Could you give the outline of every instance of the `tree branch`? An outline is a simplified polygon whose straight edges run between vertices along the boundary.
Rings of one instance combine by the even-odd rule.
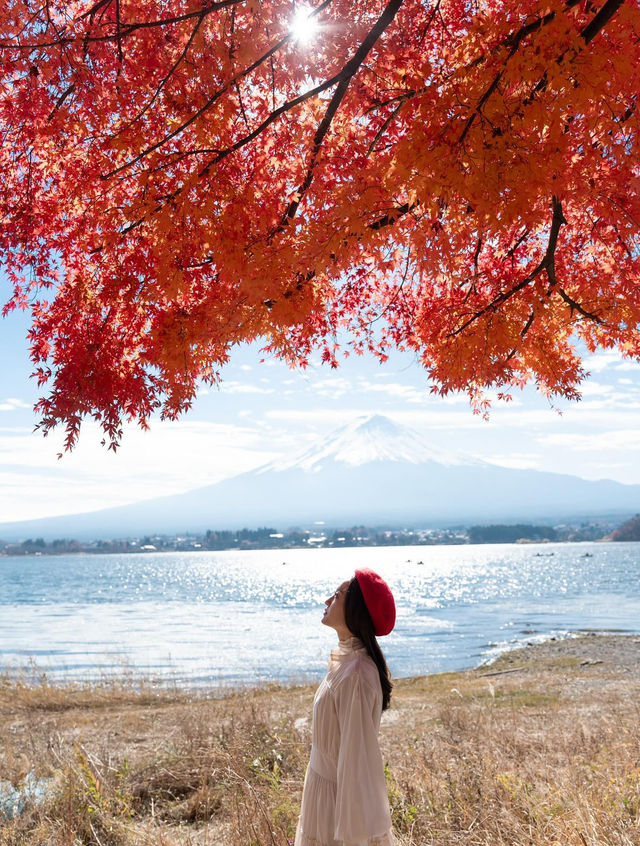
[[[604,322],[600,316],[594,313],[588,311],[576,301],[567,294],[562,287],[557,286],[556,290],[564,301],[569,305],[571,312],[578,311],[583,316],[600,324]]]
[[[448,333],[447,337],[454,337],[460,334],[474,322],[488,312],[495,311],[501,305],[532,282],[545,269],[552,286],[556,284],[554,263],[555,253],[560,227],[568,222],[564,217],[561,204],[555,194],[552,199],[552,219],[547,249],[544,256],[540,262],[529,275],[507,291],[502,292],[489,303],[466,320],[460,327]]]
[[[191,45],[205,18],[203,13],[198,19],[184,47],[179,56],[170,69],[157,86],[151,98],[145,106],[130,120],[123,126],[116,131],[110,138],[114,139],[129,128],[143,116],[154,103],[164,87],[186,56]]]
[[[590,43],[597,33],[601,31],[625,0],[608,0],[589,24],[582,30],[581,35],[586,44]],[[522,27],[504,42],[505,46],[510,46],[510,51],[505,63],[515,54],[524,38],[551,22],[555,17],[555,12],[551,12]],[[467,120],[457,143],[462,143],[470,130],[476,118],[480,113],[487,100],[496,89],[504,73],[504,67],[495,77],[478,102],[472,113]],[[544,78],[537,83],[529,97],[533,100],[533,95],[543,87],[546,81]],[[578,5],[581,0],[567,0],[565,8],[570,9]],[[557,60],[561,63],[564,57],[564,52]]]
[[[121,20],[120,11],[120,0],[116,0],[116,37],[119,67],[118,73],[119,75],[123,61],[122,38]]]
[[[521,338],[524,338],[529,330],[535,319],[535,314],[534,310],[532,310],[523,328],[520,333]],[[509,361],[516,355],[518,347],[514,347],[509,353],[506,357],[505,361]]]
[[[398,219],[411,211],[420,205],[420,201],[417,200],[412,203],[406,203],[380,218],[368,226],[371,230],[377,231],[387,226],[393,225]]]
[[[284,103],[274,111],[270,113],[268,117],[259,124],[252,132],[240,139],[232,146],[219,151],[215,158],[206,164],[199,175],[206,175],[212,166],[217,164],[229,155],[245,146],[261,134],[265,129],[279,118],[283,114],[287,112],[309,99],[337,84],[340,78],[340,74],[337,75],[303,94]]]
[[[247,2],[247,0],[216,0],[218,1],[205,6],[199,10],[157,20],[126,23],[122,23],[120,38],[125,38],[142,29],[149,29],[179,23],[202,15],[206,16],[211,13],[231,6],[240,5]],[[0,42],[0,50],[7,50],[32,51],[44,48],[57,46],[70,45],[80,41],[84,44],[117,40],[118,32],[108,34],[91,36],[87,33],[81,36],[59,36],[56,40],[26,44],[16,44]],[[106,0],[98,3],[78,19],[92,18],[99,9],[109,5],[113,0]]]
[[[407,279],[410,266],[410,260],[411,256],[410,247],[407,250],[405,261],[405,266],[402,278],[392,297],[386,305],[375,318],[374,318],[367,322],[367,328],[382,318],[394,304],[402,292]]]
[[[214,93],[194,114],[175,129],[153,144],[147,147],[134,157],[108,173],[99,177],[105,180],[131,167],[143,158],[158,149],[181,133],[208,111],[230,87],[251,73],[276,52],[293,37],[293,33],[289,32],[284,36],[264,54],[244,70],[237,74]],[[305,94],[286,103],[274,112],[253,132],[230,147],[220,152],[214,160],[206,165],[203,172],[256,137],[274,120],[286,111],[303,102],[310,97],[336,84],[339,79],[339,74],[330,80],[318,86]],[[317,14],[329,5],[333,0],[326,0],[314,10],[312,14]]]
[[[488,89],[484,93],[478,102],[472,113],[467,120],[458,141],[459,145],[463,143],[476,118],[480,113],[482,108],[491,95],[496,89],[504,73],[504,67],[494,78]],[[513,52],[509,55],[513,55]]]
[[[272,237],[279,233],[295,215],[302,199],[312,183],[316,161],[321,145],[344,98],[351,80],[357,72],[376,42],[391,23],[395,17],[404,0],[391,0],[388,4],[353,56],[341,71],[338,86],[317,129],[314,137],[310,163],[305,177],[298,190],[296,199],[291,201]]]
[[[562,206],[558,199],[554,194],[552,201],[553,214],[547,250],[541,264],[540,269],[544,268],[552,285],[556,285],[555,270],[555,250],[556,250],[560,227],[567,224],[566,220],[563,213]]]
[[[511,47],[505,63],[516,53],[522,41],[529,35],[551,22],[555,17],[555,12],[549,12],[549,13],[523,26],[505,40],[504,46]],[[495,77],[489,87],[484,93],[472,113],[467,120],[460,137],[458,143],[463,143],[476,118],[480,113],[482,108],[490,96],[496,89],[504,72],[504,68]],[[569,8],[578,4],[579,0],[570,0],[566,3]]]
[[[382,124],[370,144],[367,151],[367,157],[373,152],[375,146],[383,134],[402,108],[406,102],[414,96],[416,92],[412,91],[402,95],[399,103],[387,117]]]
[[[587,26],[582,30],[581,35],[587,45],[600,32],[618,10],[625,0],[608,0]]]
[[[67,97],[71,95],[74,91],[76,87],[76,83],[71,83],[67,88],[58,98],[47,118],[48,122],[52,120],[56,112],[60,109]]]

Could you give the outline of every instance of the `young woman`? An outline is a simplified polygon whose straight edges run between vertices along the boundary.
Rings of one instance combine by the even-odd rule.
[[[389,587],[380,576],[368,569],[359,569],[350,581],[343,582],[327,600],[322,623],[336,630],[339,639],[338,648],[331,652],[327,674],[316,692],[313,708],[311,755],[304,782],[301,811],[294,846],[392,846],[393,841],[386,783],[378,739],[381,712],[389,707],[392,685],[387,665],[375,636],[389,634],[395,623],[395,603]]]

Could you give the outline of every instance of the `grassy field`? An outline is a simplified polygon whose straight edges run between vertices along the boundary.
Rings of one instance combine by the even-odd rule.
[[[621,636],[580,638],[512,653],[485,669],[398,681],[381,729],[381,741],[397,843],[478,846],[636,846],[640,843],[640,640]],[[93,844],[97,846],[205,846],[285,846],[292,843],[309,749],[312,687],[270,687],[232,693],[195,696],[156,688],[146,681],[107,682],[101,685],[54,686],[44,677],[35,682],[0,676],[0,781],[24,790],[25,779],[48,779],[45,799],[29,802],[13,820],[0,816],[1,846]]]

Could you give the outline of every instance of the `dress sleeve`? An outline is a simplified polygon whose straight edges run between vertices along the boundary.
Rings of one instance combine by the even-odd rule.
[[[366,844],[370,842],[388,842],[384,836],[391,827],[387,789],[378,741],[378,728],[382,694],[378,685],[373,685],[361,666],[356,665],[342,681],[335,692],[336,709],[340,728],[340,742],[337,769],[337,783],[334,838],[345,845]]]

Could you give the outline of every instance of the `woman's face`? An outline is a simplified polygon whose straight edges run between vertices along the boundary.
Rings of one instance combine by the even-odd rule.
[[[345,580],[332,595],[325,600],[325,610],[322,619],[322,623],[337,630],[339,634],[347,630],[345,618],[345,602],[347,589],[349,585],[349,580]]]

